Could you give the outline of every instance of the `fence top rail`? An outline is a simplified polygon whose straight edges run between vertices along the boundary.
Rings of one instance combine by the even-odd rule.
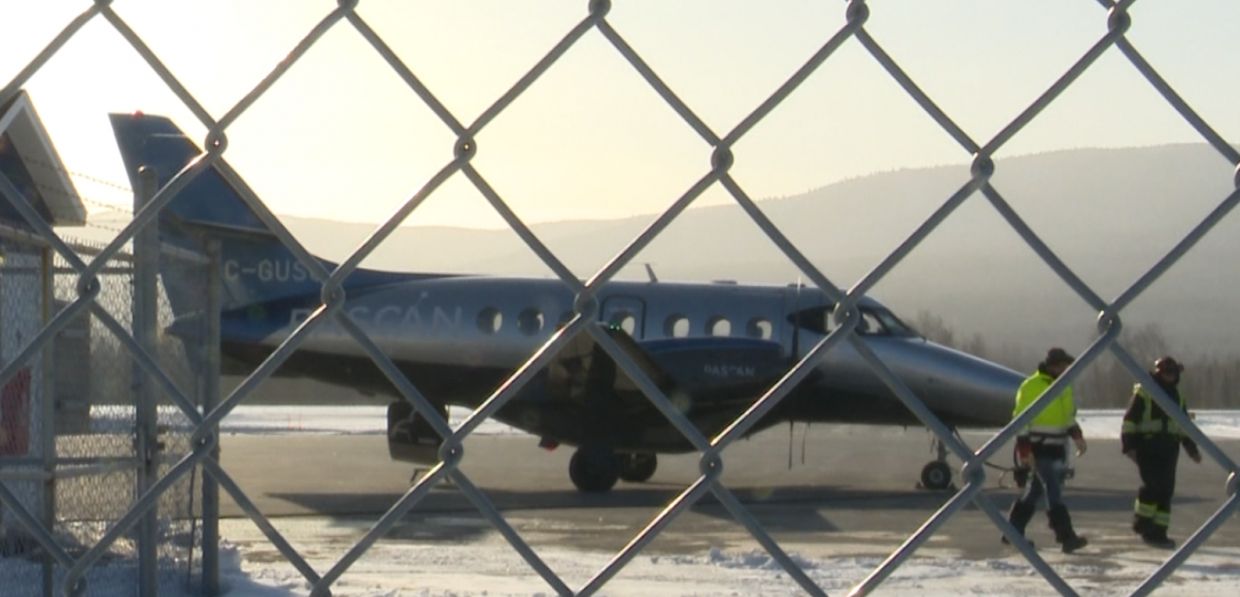
[[[51,247],[51,243],[38,233],[25,230],[0,222],[0,240],[30,245],[42,249]],[[204,254],[175,246],[161,243],[160,250],[162,255],[183,261],[189,264],[204,265],[210,263],[210,259]],[[65,239],[65,244],[78,253],[84,255],[96,255],[100,253],[103,247],[90,242],[69,237]],[[133,263],[133,255],[129,252],[122,252],[115,255],[114,259],[128,263]]]

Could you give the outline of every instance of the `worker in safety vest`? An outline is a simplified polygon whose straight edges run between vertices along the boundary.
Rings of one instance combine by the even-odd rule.
[[[1173,549],[1176,543],[1167,536],[1172,498],[1174,493],[1176,470],[1181,444],[1193,462],[1201,463],[1201,456],[1196,445],[1140,384],[1136,384],[1129,406],[1123,418],[1121,439],[1123,453],[1137,464],[1142,484],[1138,491],[1132,528],[1150,546]],[[1151,375],[1165,393],[1187,414],[1187,405],[1177,386],[1184,367],[1169,355],[1156,360]]]
[[[1026,485],[1024,493],[1012,504],[1008,520],[1022,534],[1035,511],[1038,500],[1045,495],[1049,525],[1064,553],[1070,553],[1086,545],[1088,540],[1075,534],[1068,511],[1062,499],[1062,487],[1067,469],[1067,445],[1070,438],[1075,444],[1078,455],[1083,455],[1088,448],[1080,427],[1076,421],[1076,409],[1071,388],[1066,386],[1017,436],[1016,445],[1017,460],[1024,466],[1031,467],[1034,474]],[[1075,359],[1061,348],[1052,348],[1034,373],[1022,383],[1017,392],[1013,417],[1018,416],[1037,400]]]

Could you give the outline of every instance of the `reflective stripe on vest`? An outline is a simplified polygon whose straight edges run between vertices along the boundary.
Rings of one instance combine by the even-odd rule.
[[[1171,418],[1169,414],[1164,411],[1166,418],[1155,419],[1152,412],[1154,404],[1153,397],[1139,384],[1135,384],[1134,389],[1135,394],[1144,401],[1142,418],[1140,422],[1125,421],[1122,427],[1122,433],[1129,433],[1152,434],[1165,433],[1176,435],[1182,435],[1181,430],[1175,420]],[[1182,411],[1186,411],[1184,398],[1181,393],[1179,397],[1179,406]]]

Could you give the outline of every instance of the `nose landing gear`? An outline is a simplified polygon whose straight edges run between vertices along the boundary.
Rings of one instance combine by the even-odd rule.
[[[930,490],[943,490],[951,488],[953,472],[946,460],[947,456],[947,449],[942,440],[935,436],[932,441],[932,448],[936,453],[936,458],[925,465],[921,471],[919,488]]]

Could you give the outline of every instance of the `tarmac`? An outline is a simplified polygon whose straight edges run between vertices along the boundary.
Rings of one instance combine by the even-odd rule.
[[[890,555],[957,492],[918,488],[921,467],[933,457],[930,433],[917,428],[823,425],[776,426],[724,450],[723,485],[781,545],[819,552]],[[549,451],[539,448],[535,437],[520,435],[486,435],[467,439],[460,469],[530,545],[615,552],[622,549],[700,475],[698,454],[661,455],[654,478],[644,483],[619,483],[612,491],[600,494],[578,493],[567,476],[571,447]],[[317,517],[348,531],[339,538],[345,548],[411,489],[412,464],[390,461],[383,435],[288,435],[235,435],[222,438],[222,466],[264,514],[274,519]],[[1138,479],[1135,465],[1121,454],[1118,440],[1094,439],[1085,455],[1074,460],[1075,473],[1064,491],[1077,531],[1090,539],[1090,545],[1070,557],[1059,553],[1040,513],[1029,526],[1029,536],[1044,553],[1105,569],[1110,555],[1147,550],[1155,562],[1169,555],[1144,545],[1129,527]],[[494,527],[456,486],[438,484],[404,516],[383,541],[450,541],[455,544],[498,540]],[[648,554],[700,553],[709,549],[761,549],[759,543],[715,496],[710,493],[683,511],[642,552]],[[1199,465],[1182,455],[1170,535],[1182,541],[1226,502],[1227,473],[1208,457]],[[999,543],[1000,531],[974,503],[968,504],[934,532],[926,546],[949,549],[964,558],[987,559],[1016,551]],[[998,468],[989,467],[981,496],[1005,513],[1018,491],[1011,478]],[[1240,556],[1240,520],[1234,514],[1205,546]],[[245,515],[224,491],[221,506],[226,518]],[[1240,440],[1219,442],[1231,459],[1240,461]],[[988,438],[986,434],[964,433],[964,442],[976,448]],[[1010,449],[1005,446],[994,461],[995,466],[1010,466]],[[226,528],[250,525],[246,520],[225,521]],[[949,457],[959,485],[959,460]]]

